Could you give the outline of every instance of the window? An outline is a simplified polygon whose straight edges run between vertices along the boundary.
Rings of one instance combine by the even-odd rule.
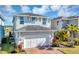
[[[37,19],[35,17],[32,17],[32,22],[33,22]]]
[[[41,18],[39,18],[40,23],[41,22]]]
[[[25,23],[30,23],[30,18],[28,17],[25,18]]]
[[[57,21],[57,26],[59,23],[59,21]]]
[[[37,19],[35,18],[37,17],[32,17],[31,19],[31,23],[35,23]]]
[[[50,23],[50,21],[52,20],[48,19],[48,23]]]
[[[24,17],[20,17],[20,24],[24,24]]]
[[[69,24],[69,20],[67,20],[67,24]]]
[[[43,25],[47,25],[46,24],[47,19],[45,18],[43,18]]]

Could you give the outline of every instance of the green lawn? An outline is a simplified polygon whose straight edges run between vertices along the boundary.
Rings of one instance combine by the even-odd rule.
[[[6,51],[0,51],[0,54],[8,54],[8,52]]]
[[[79,46],[75,46],[75,48],[59,48],[57,49],[65,53],[66,54],[79,54]]]

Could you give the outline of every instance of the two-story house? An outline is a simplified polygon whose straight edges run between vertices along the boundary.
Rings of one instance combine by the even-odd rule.
[[[51,22],[50,18],[49,18],[45,16],[31,13],[20,13],[22,14],[18,14],[13,17],[13,22],[14,34],[16,45],[18,45],[22,44],[22,48],[25,49],[26,48],[30,48],[44,46],[48,46],[50,43],[50,41],[52,37],[51,26]]]
[[[54,30],[60,30],[66,26],[68,24],[74,24],[78,26],[79,26],[79,16],[71,16],[69,17],[59,17],[52,19],[51,24],[51,29]]]
[[[0,43],[1,45],[1,41],[4,35],[4,20],[2,16],[0,14]]]

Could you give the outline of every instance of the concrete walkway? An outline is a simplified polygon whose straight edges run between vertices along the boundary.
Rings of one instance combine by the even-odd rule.
[[[27,48],[29,49],[26,49],[26,53],[29,54],[62,54],[64,53],[56,49],[49,50],[45,49],[32,48]]]

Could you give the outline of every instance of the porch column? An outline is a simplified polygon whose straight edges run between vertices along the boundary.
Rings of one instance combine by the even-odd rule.
[[[77,24],[79,28],[79,16],[78,18],[78,21]],[[79,39],[79,32],[77,32],[77,36]]]
[[[20,42],[21,41],[20,32],[18,32],[18,36]]]

